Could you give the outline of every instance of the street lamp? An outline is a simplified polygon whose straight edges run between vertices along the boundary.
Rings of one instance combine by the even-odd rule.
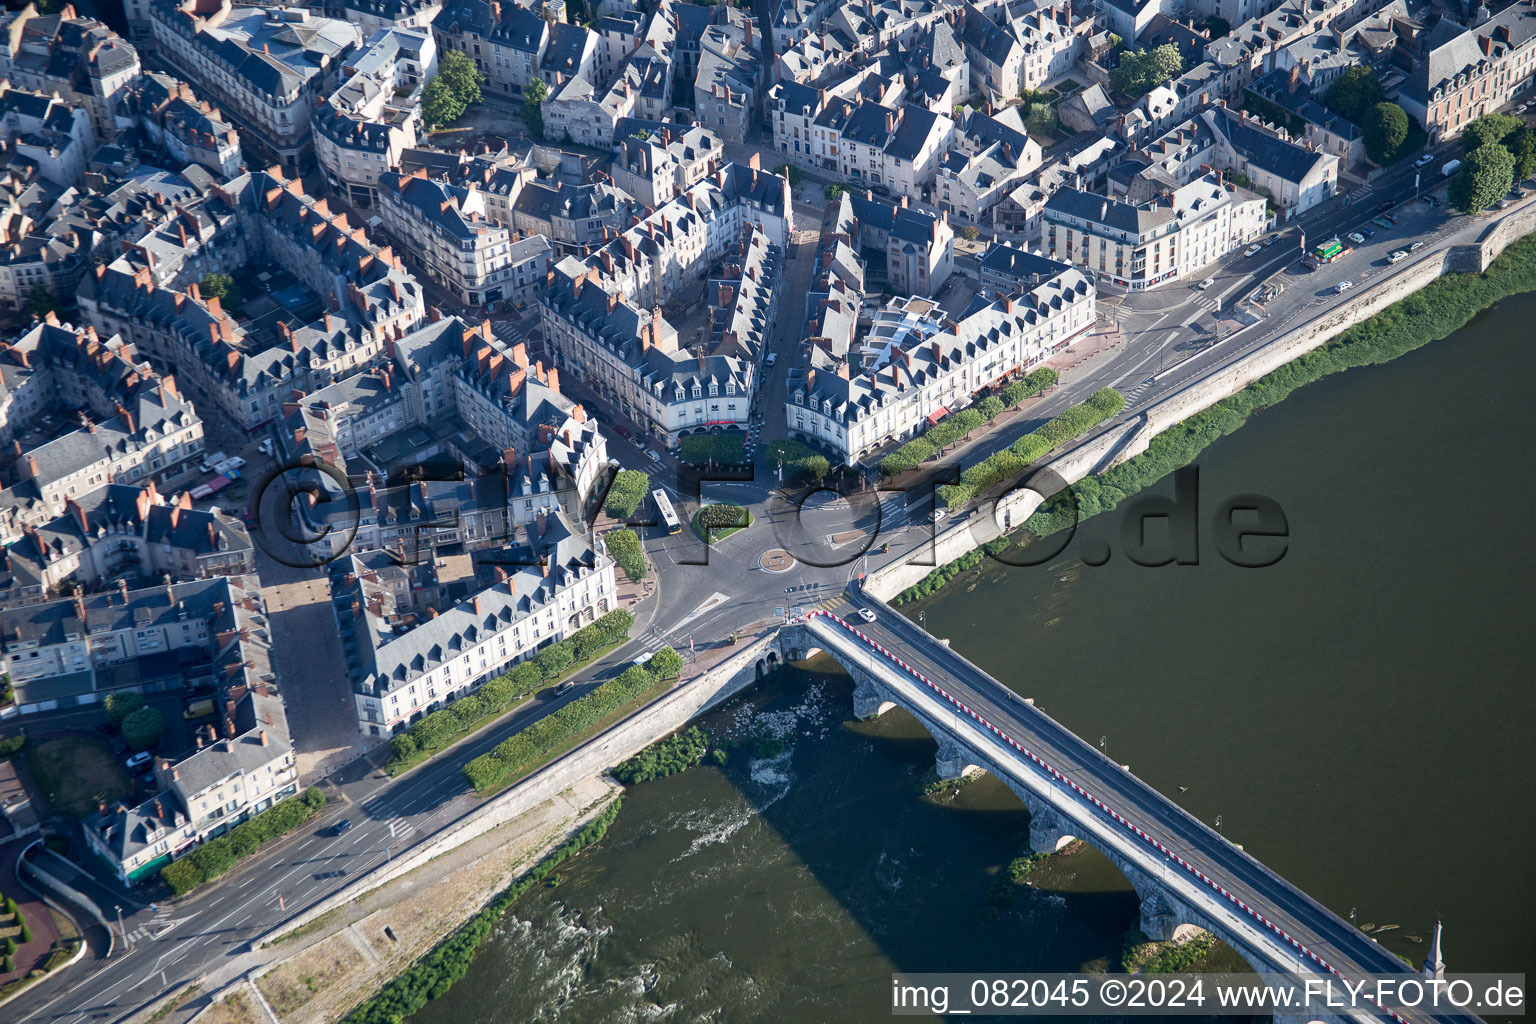
[[[124,925],[122,917],[122,907],[119,905],[115,905],[115,909],[118,921],[120,933],[126,947],[131,951],[131,943],[128,938]]]

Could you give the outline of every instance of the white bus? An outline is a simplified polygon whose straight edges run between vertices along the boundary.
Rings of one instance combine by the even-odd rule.
[[[681,532],[681,524],[670,500],[664,490],[658,488],[652,491],[652,497],[664,526],[669,534],[677,534]]]

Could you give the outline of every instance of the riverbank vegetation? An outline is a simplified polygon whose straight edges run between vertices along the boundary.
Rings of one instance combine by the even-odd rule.
[[[1121,969],[1123,973],[1166,974],[1184,972],[1195,968],[1215,947],[1215,939],[1210,933],[1202,933],[1182,942],[1149,940],[1140,930],[1133,929],[1126,934],[1121,961]]]
[[[176,896],[180,896],[222,875],[242,859],[254,853],[262,846],[287,834],[318,815],[326,804],[326,798],[318,788],[312,786],[299,795],[279,802],[272,807],[237,826],[226,835],[208,841],[186,856],[163,867],[160,876]]]
[[[692,726],[684,731],[658,741],[611,770],[611,774],[623,784],[630,785],[679,773],[701,762],[709,749],[709,737],[701,727]]]
[[[668,646],[659,651],[644,665],[633,665],[616,677],[605,682],[586,694],[534,722],[500,743],[491,751],[468,762],[462,770],[467,781],[477,792],[484,793],[500,788],[576,745],[594,730],[605,727],[659,691],[667,680],[679,674],[683,663],[680,655]]]
[[[603,839],[621,809],[621,798],[617,798],[574,835],[544,857],[534,869],[511,884],[482,909],[374,996],[357,1007],[343,1019],[343,1024],[396,1024],[420,1010],[429,1001],[445,994],[452,985],[464,976],[477,953],[504,913],[521,895],[553,876],[561,865],[579,852]]]
[[[1241,427],[1252,414],[1281,402],[1298,388],[1340,371],[1383,363],[1456,332],[1481,311],[1510,296],[1536,290],[1536,234],[1513,242],[1481,275],[1462,273],[1443,276],[1239,391],[1157,434],[1146,451],[1099,475],[1087,477],[1045,502],[1024,525],[1024,543],[1070,528],[1098,513],[1113,510],[1119,503],[1195,460],[1206,447]],[[980,566],[983,552],[998,555],[1012,543],[1001,537],[935,569],[892,601],[898,605],[932,595],[965,570]]]
[[[437,711],[431,713],[391,740],[391,759],[384,768],[392,776],[421,763],[489,720],[515,708],[544,685],[576,671],[614,645],[626,639],[634,621],[632,613],[617,608],[577,631],[565,640],[544,649],[535,658],[516,665],[510,671],[482,685],[480,689]]]
[[[1124,408],[1124,397],[1112,388],[1106,387],[1098,390],[1087,399],[1068,408],[1033,432],[1018,439],[1010,446],[965,469],[959,483],[942,485],[937,490],[939,500],[945,507],[954,508],[963,506],[988,489],[1016,474],[1069,441],[1073,440],[1116,415]]]

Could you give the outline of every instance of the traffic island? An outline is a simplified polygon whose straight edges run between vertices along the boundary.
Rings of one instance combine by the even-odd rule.
[[[793,556],[787,551],[781,548],[773,548],[761,554],[758,560],[758,567],[764,571],[777,574],[787,572],[797,564]]]

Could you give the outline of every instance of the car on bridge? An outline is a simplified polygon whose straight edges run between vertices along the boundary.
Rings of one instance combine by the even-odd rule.
[[[871,608],[859,608],[857,614],[863,621],[872,623],[877,620],[877,615]]]

